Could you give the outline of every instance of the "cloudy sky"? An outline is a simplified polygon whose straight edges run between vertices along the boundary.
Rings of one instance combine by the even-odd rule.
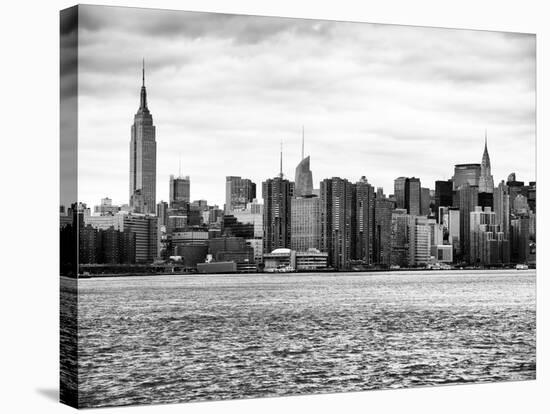
[[[423,186],[434,188],[434,180],[451,178],[455,163],[481,162],[484,136],[486,128],[495,184],[514,171],[520,180],[535,180],[535,39],[533,35],[342,22],[107,7],[81,6],[79,35],[79,199],[93,206],[107,195],[116,203],[128,203],[130,127],[139,104],[142,56],[145,60],[148,101],[157,130],[157,201],[168,198],[168,175],[178,173],[180,158],[183,174],[191,176],[191,197],[223,205],[225,175],[238,175],[253,179],[261,189],[261,181],[279,173],[279,147],[282,139],[284,147],[283,173],[291,180],[300,157],[302,124],[305,128],[306,153],[310,155],[315,187],[322,178],[338,176],[355,181],[362,175],[387,194],[393,193],[393,179],[399,176],[419,176]]]

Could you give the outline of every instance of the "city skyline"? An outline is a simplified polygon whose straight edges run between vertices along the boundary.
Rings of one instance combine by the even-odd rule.
[[[180,12],[173,14],[158,10],[148,15],[147,27],[156,32],[149,40],[138,32],[144,28],[140,9],[103,9],[88,13],[83,21],[80,73],[79,199],[92,205],[108,195],[117,204],[127,203],[127,147],[132,116],[138,106],[142,55],[146,59],[148,103],[157,127],[157,200],[168,200],[169,175],[177,173],[181,153],[182,173],[191,177],[191,200],[204,199],[223,208],[226,175],[247,177],[258,185],[279,173],[279,141],[284,140],[283,172],[290,181],[301,158],[302,124],[305,128],[306,154],[310,156],[315,189],[323,179],[338,176],[356,182],[363,176],[387,194],[393,194],[393,180],[400,176],[419,176],[423,187],[434,188],[435,181],[452,178],[454,164],[480,163],[486,128],[495,186],[514,171],[520,181],[535,181],[534,36],[504,33],[397,26]],[[250,78],[250,85],[243,84],[250,69],[259,70],[270,60],[281,63],[277,74]],[[117,57],[110,48],[97,48],[106,34],[115,46],[119,40],[129,47]],[[98,160],[96,147],[107,143],[113,149]],[[201,20],[201,25],[217,32],[186,24],[191,18]],[[153,49],[154,41],[162,40],[164,55]],[[368,52],[360,53],[353,48],[363,40]],[[127,24],[116,18],[121,12],[132,16]],[[265,54],[274,41],[279,45],[275,53]],[[437,50],[428,54],[422,38]],[[315,65],[322,51],[325,65]],[[340,39],[353,39],[347,49]],[[121,39],[119,31],[126,31],[129,38]],[[460,64],[462,59],[476,65]],[[165,23],[166,31],[156,30]]]

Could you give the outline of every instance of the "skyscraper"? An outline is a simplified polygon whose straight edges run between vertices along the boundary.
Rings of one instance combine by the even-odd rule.
[[[439,180],[435,182],[435,191],[434,208],[437,220],[439,220],[439,207],[448,207],[453,205],[453,200],[452,193],[453,189],[451,180],[443,181]]]
[[[456,193],[457,206],[460,212],[460,250],[463,260],[469,261],[470,251],[470,212],[474,211],[476,206],[478,206],[478,186],[472,186],[467,183],[459,187]]]
[[[421,216],[421,184],[419,178],[412,177],[410,178],[406,178],[405,187],[405,207],[409,215],[416,216]]]
[[[407,208],[405,204],[405,187],[407,178],[405,177],[398,177],[398,178],[394,180],[394,195],[396,203],[396,208],[401,209],[405,209]]]
[[[374,226],[375,191],[373,186],[369,184],[365,177],[362,177],[355,185],[356,189],[355,206],[355,246],[354,259],[363,261],[366,264],[373,264]]]
[[[152,117],[147,105],[147,95],[145,85],[144,66],[142,72],[142,84],[140,96],[140,106],[134,118],[134,122],[131,128],[130,157],[130,206],[135,212],[155,214],[156,206],[156,151],[155,128]]]
[[[321,250],[329,254],[328,261],[329,265],[337,269],[346,269],[350,267],[351,254],[353,245],[352,234],[353,209],[354,211],[353,199],[354,191],[353,186],[348,180],[337,177],[323,180],[320,185],[321,213]]]
[[[392,213],[394,207],[394,203],[387,199],[377,197],[375,201],[375,210],[374,219],[375,223],[374,234],[374,250],[373,248],[374,263],[389,266],[391,261],[391,235]]]
[[[248,203],[252,202],[256,197],[256,184],[249,179],[243,178],[236,176],[226,176],[226,196],[225,211],[228,213],[234,210],[242,210],[246,209]]]
[[[189,176],[181,176],[175,177],[174,175],[170,175],[169,184],[169,208],[181,208],[185,204],[190,204],[190,180]]]
[[[491,169],[490,158],[488,153],[487,144],[487,135],[485,132],[485,143],[484,152],[482,157],[482,161],[480,169],[479,186],[479,193],[494,193],[494,182],[493,177],[491,174]]]
[[[320,198],[313,196],[308,197],[302,197],[292,198],[291,207],[291,249],[304,252],[311,248],[320,249],[321,224],[320,219]]]
[[[469,184],[471,186],[478,186],[481,172],[481,168],[480,164],[456,164],[455,167],[454,175],[452,179],[453,185],[453,191],[456,191],[461,186],[465,184]]]
[[[269,179],[262,183],[262,192],[264,202],[263,217],[263,239],[264,253],[269,253],[278,248],[290,248],[291,242],[291,205],[292,189],[291,182],[283,178],[281,173],[281,176]]]
[[[298,197],[308,196],[313,194],[313,186],[312,173],[310,169],[310,156],[304,157],[304,134],[302,129],[302,158],[295,171],[295,196]]]

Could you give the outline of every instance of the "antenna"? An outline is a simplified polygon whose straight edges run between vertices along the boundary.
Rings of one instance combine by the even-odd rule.
[[[304,158],[304,139],[305,141],[304,134],[304,126],[302,126],[302,161]]]
[[[145,86],[145,58],[142,58],[141,65],[141,86]]]
[[[179,155],[179,174],[178,178],[181,178],[181,152]]]
[[[280,146],[280,178],[283,178],[283,142],[281,139]]]

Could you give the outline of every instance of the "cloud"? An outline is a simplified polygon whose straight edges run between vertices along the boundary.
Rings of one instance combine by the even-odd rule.
[[[117,202],[127,202],[128,148],[131,124],[138,104],[141,79],[141,58],[145,56],[148,99],[157,129],[158,163],[157,179],[158,199],[167,198],[168,175],[177,171],[181,156],[183,173],[191,175],[192,199],[205,198],[220,205],[224,198],[224,176],[243,175],[258,183],[278,173],[279,141],[284,140],[284,171],[291,179],[300,156],[301,125],[306,129],[306,151],[310,156],[315,181],[338,175],[354,180],[365,174],[371,183],[393,193],[393,178],[402,175],[421,177],[423,186],[434,187],[434,181],[451,177],[454,163],[481,162],[484,130],[489,130],[489,146],[496,183],[514,169],[524,181],[534,179],[535,107],[535,39],[533,35],[372,24],[95,6],[81,6],[79,36],[79,142],[81,177],[79,189],[84,200],[92,204],[108,194]],[[94,174],[100,166],[102,174]]]

